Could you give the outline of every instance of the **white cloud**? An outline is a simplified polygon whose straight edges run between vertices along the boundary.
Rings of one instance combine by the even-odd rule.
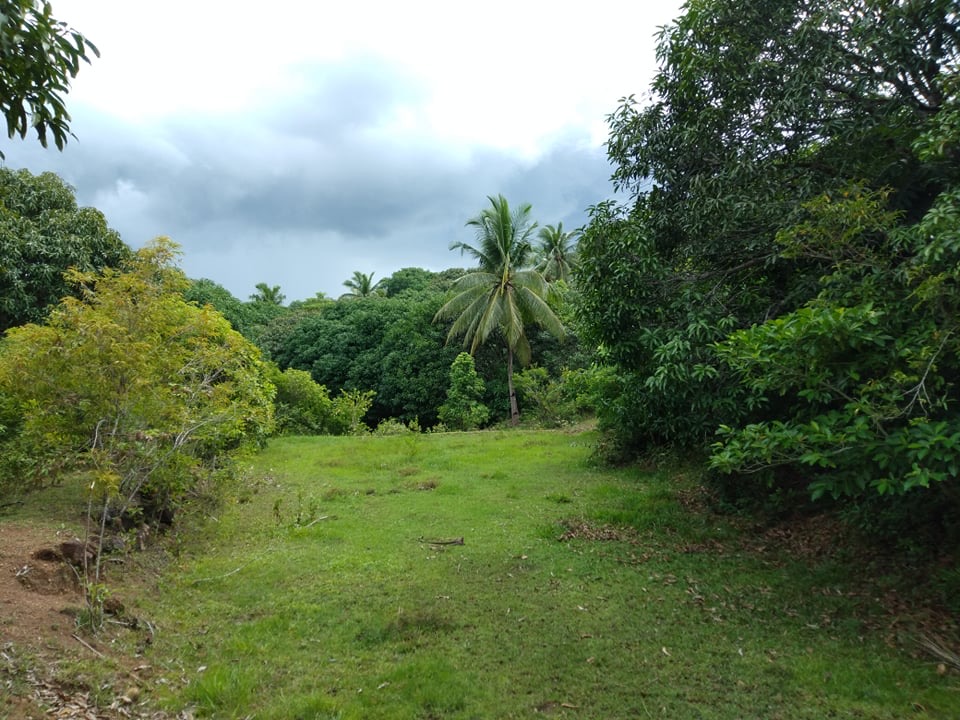
[[[604,160],[605,119],[623,95],[644,92],[654,71],[654,32],[678,12],[679,0],[656,4],[610,0],[565,5],[534,0],[457,3],[433,1],[320,3],[298,0],[260,6],[223,0],[65,0],[54,12],[98,44],[103,56],[81,70],[68,99],[77,136],[62,154],[40,150],[34,142],[4,144],[8,165],[56,171],[76,187],[81,202],[99,207],[127,242],[137,247],[156,234],[168,234],[184,246],[184,268],[190,275],[210,277],[244,299],[260,281],[281,285],[290,300],[310,296],[320,289],[335,297],[354,269],[385,276],[405,266],[441,269],[464,263],[447,249],[451,241],[468,237],[463,223],[486,204],[486,196],[502,192],[515,202],[531,201],[538,220],[574,227],[584,221],[584,209],[612,193]]]
[[[442,1],[320,3],[298,0],[260,6],[223,0],[137,0],[76,0],[62,9],[63,17],[98,43],[104,56],[77,78],[75,96],[114,116],[143,123],[187,113],[243,113],[311,91],[316,75],[297,72],[304,65],[332,67],[364,56],[377,58],[398,73],[421,79],[427,95],[422,105],[398,108],[394,115],[400,128],[414,127],[443,141],[462,142],[534,153],[541,142],[568,126],[597,128],[619,97],[641,89],[654,70],[653,37],[656,28],[675,16],[680,2],[636,3],[608,0],[563,5],[535,0],[489,0],[483,3],[453,3]]]

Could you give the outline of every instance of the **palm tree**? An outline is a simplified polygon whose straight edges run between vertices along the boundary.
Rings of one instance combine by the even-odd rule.
[[[565,232],[561,221],[557,226],[547,225],[539,230],[538,237],[539,243],[536,249],[538,259],[537,268],[549,283],[559,280],[569,282],[572,270],[576,262],[576,240],[580,231]]]
[[[343,285],[351,291],[341,295],[341,299],[345,299],[367,297],[377,294],[382,280],[373,283],[373,277],[375,273],[366,274],[354,270],[353,277],[343,282]]]
[[[476,246],[460,241],[452,243],[450,247],[474,256],[479,261],[479,269],[459,277],[454,286],[455,295],[436,312],[435,320],[455,318],[448,334],[448,341],[455,336],[464,335],[464,345],[473,355],[494,331],[499,331],[505,342],[507,350],[507,374],[512,424],[518,423],[519,413],[513,381],[514,356],[523,366],[529,362],[531,351],[524,327],[530,324],[540,325],[555,335],[563,336],[563,325],[546,302],[549,285],[540,273],[529,266],[533,251],[530,239],[537,225],[530,218],[531,206],[524,203],[511,213],[507,200],[501,195],[488,197],[491,205],[465,224],[476,230]]]
[[[250,296],[251,301],[281,306],[285,299],[285,295],[280,292],[280,286],[269,286],[265,283],[260,282],[255,287],[258,292]]]

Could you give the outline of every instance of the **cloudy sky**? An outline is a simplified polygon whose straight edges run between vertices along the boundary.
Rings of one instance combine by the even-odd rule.
[[[343,3],[289,0],[271,5],[214,0],[53,0],[55,15],[86,34],[100,49],[101,57],[82,69],[68,97],[76,137],[62,154],[31,141],[0,140],[7,167],[56,171],[76,188],[79,203],[99,208],[128,244],[137,247],[156,235],[168,235],[184,247],[183,268],[192,278],[209,277],[245,300],[258,282],[279,285],[290,301],[321,291],[336,298],[355,269],[382,278],[405,266],[440,270],[469,262],[448,249],[452,241],[473,239],[463,223],[487,205],[486,196],[502,193],[513,203],[530,202],[537,221],[574,228],[584,223],[586,207],[612,195],[603,144],[607,134],[605,119],[625,94],[643,95],[655,69],[655,33],[679,13],[680,0],[557,3],[526,0],[474,2],[357,0]]]

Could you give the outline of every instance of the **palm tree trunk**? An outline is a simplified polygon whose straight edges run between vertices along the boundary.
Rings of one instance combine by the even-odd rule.
[[[515,388],[513,382],[513,353],[512,348],[508,346],[507,369],[507,376],[511,413],[511,424],[515,426],[519,424],[519,412]]]

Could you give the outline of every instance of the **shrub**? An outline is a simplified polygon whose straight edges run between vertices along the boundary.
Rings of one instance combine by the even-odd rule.
[[[478,428],[487,421],[490,415],[489,409],[479,400],[485,389],[484,383],[476,371],[473,356],[463,351],[453,361],[450,371],[450,385],[445,403],[439,408],[438,417],[444,425],[457,430],[469,430]]]
[[[162,238],[139,251],[125,272],[109,269],[96,273],[68,272],[79,298],[67,297],[52,311],[43,325],[26,325],[10,330],[0,350],[0,395],[22,413],[22,423],[7,440],[10,456],[26,460],[32,485],[60,478],[65,471],[80,471],[93,499],[102,504],[102,521],[138,503],[146,520],[151,514],[168,516],[194,493],[217,493],[230,475],[231,459],[242,451],[258,447],[272,429],[273,389],[258,350],[230,327],[229,323],[216,311],[191,305],[180,294],[187,280],[174,265],[176,245]]]
[[[275,371],[271,379],[276,387],[275,410],[277,432],[284,434],[314,435],[330,433],[333,425],[334,405],[325,387],[315,382],[307,371],[289,368],[282,372]]]

